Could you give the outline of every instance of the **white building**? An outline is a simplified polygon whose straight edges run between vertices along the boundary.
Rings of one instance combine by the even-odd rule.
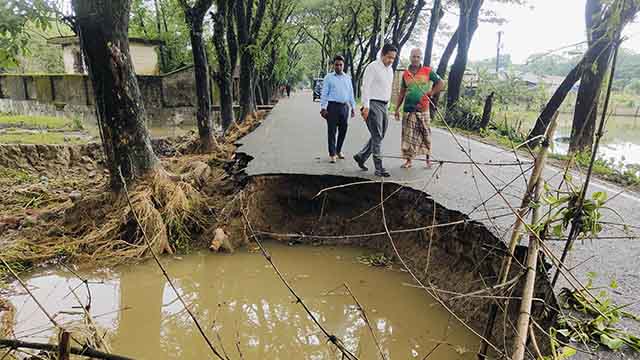
[[[129,38],[130,52],[136,74],[141,75],[158,75],[160,72],[159,59],[159,49],[162,45],[162,41],[137,38]],[[65,73],[70,74],[86,74],[87,70],[83,60],[82,52],[79,43],[79,38],[75,36],[66,36],[48,39],[48,44],[61,45],[63,49],[63,57]]]

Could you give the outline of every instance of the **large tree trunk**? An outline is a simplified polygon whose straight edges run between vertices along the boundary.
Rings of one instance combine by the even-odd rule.
[[[572,153],[579,152],[591,148],[595,129],[599,98],[606,71],[608,67],[608,61],[611,55],[611,48],[608,48],[597,60],[595,69],[589,67],[582,76],[577,98],[571,132],[569,152]],[[602,7],[601,0],[587,0],[585,15],[588,35],[589,45],[593,45],[594,41],[604,35],[604,29],[598,29],[601,24],[600,20],[602,16]]]
[[[627,24],[634,18],[638,11],[640,5],[636,2],[620,0],[623,6],[613,6],[621,3],[615,3],[608,7],[611,11],[604,15],[601,21],[602,24],[611,24],[612,26],[601,30],[603,35],[595,39],[588,49],[579,63],[570,72],[553,95],[538,118],[528,137],[529,140],[544,134],[552,116],[558,109],[573,86],[594,63],[598,61],[599,57],[607,53],[610,54],[619,35]],[[606,57],[608,62],[610,57]]]
[[[452,55],[457,46],[458,40],[458,36],[459,30],[457,29],[452,35],[440,59],[439,64],[436,71],[439,76],[443,79],[445,79],[449,62]],[[440,99],[440,93],[433,97],[433,101],[430,105],[430,110],[431,114],[436,114],[437,109]]]
[[[190,24],[190,35],[194,65],[196,87],[197,105],[197,122],[201,151],[208,152],[213,150],[215,143],[213,135],[213,123],[211,113],[211,91],[209,79],[209,69],[203,35],[203,17],[187,16]]]
[[[241,109],[240,122],[244,121],[249,116],[253,116],[257,110],[257,106],[255,94],[254,77],[253,73],[254,71],[254,64],[253,57],[250,53],[249,49],[245,49],[241,52],[240,63],[240,100],[239,98]]]
[[[431,61],[435,37],[440,21],[444,14],[441,4],[441,0],[434,0],[433,6],[431,12],[430,22],[427,37],[424,54],[423,63],[424,66],[431,66]]]
[[[611,50],[612,43],[605,38],[601,38],[594,46],[590,47],[582,59],[570,72],[565,78],[561,84],[556,90],[538,118],[528,137],[529,140],[544,134],[552,116],[559,108],[569,92],[575,84],[582,76],[587,68],[591,67],[597,56]]]
[[[253,16],[254,6],[254,1],[249,1],[245,4],[245,0],[237,0],[235,6],[235,19],[237,30],[240,58],[240,99],[241,113],[239,122],[242,122],[250,116],[254,116],[257,110],[255,91],[255,64],[253,51],[252,47],[255,43],[260,30],[266,4],[266,0],[260,0],[255,16]]]
[[[482,6],[483,0],[460,0],[460,15],[458,29],[458,44],[456,57],[448,79],[447,98],[447,108],[451,108],[455,106],[460,96],[464,74],[468,60],[468,53],[473,36],[477,27],[480,7]]]
[[[228,15],[229,9],[227,0],[217,0],[217,12],[213,15],[214,19],[214,32],[213,41],[215,50],[217,55],[218,65],[218,70],[216,74],[216,81],[218,85],[220,97],[220,107],[221,123],[224,133],[234,121],[233,102],[232,76],[233,70],[232,63],[224,41],[225,37],[225,27],[228,31],[228,26],[227,21],[233,21],[228,19]]]
[[[160,164],[151,147],[150,135],[145,123],[146,117],[142,99],[129,52],[128,27],[130,8],[130,0],[97,1],[73,0],[72,4],[77,18],[77,29],[87,65],[94,92],[99,123],[107,165],[111,175],[110,183],[113,190],[119,191],[123,186],[119,175],[120,171],[128,183],[159,168]]]

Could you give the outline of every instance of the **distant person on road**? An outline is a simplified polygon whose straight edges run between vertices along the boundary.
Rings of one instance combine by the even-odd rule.
[[[411,168],[413,159],[419,155],[426,155],[426,167],[431,168],[431,135],[429,105],[431,97],[439,93],[444,88],[444,82],[432,68],[422,65],[422,51],[418,48],[414,48],[410,55],[410,66],[402,75],[401,85],[395,112],[395,120],[401,121],[400,110],[404,101],[402,121],[402,134],[401,147],[402,155],[405,161],[401,168]]]
[[[351,117],[355,117],[355,101],[351,77],[343,72],[345,60],[341,55],[337,55],[334,59],[334,72],[327,74],[323,80],[322,91],[320,100],[321,110],[320,114],[327,122],[328,143],[329,159],[331,163],[336,163],[336,156],[341,159],[345,159],[342,151],[342,147],[347,133],[349,113],[351,113]],[[337,142],[336,141],[336,129],[338,133]]]
[[[397,48],[390,44],[385,44],[382,49],[380,58],[367,66],[363,75],[362,94],[362,99],[363,105],[361,109],[361,115],[366,123],[371,136],[369,140],[358,154],[354,155],[354,159],[362,170],[369,170],[364,164],[372,154],[375,168],[375,175],[382,177],[389,177],[390,175],[384,168],[382,164],[382,141],[386,133],[388,125],[388,103],[391,97],[394,74],[392,65],[397,55]]]
[[[286,89],[287,97],[290,97],[291,89],[291,88],[290,84],[287,83],[285,87]]]

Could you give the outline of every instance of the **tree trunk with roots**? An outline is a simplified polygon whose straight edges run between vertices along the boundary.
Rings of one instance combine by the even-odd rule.
[[[129,51],[128,29],[131,0],[94,1],[82,0],[73,0],[72,4],[76,15],[76,28],[84,54],[94,92],[99,123],[107,165],[111,175],[110,185],[113,190],[118,191],[124,188],[119,175],[120,170],[126,182],[131,182],[160,168],[160,162],[152,150],[150,134],[145,124],[146,116],[142,99]]]
[[[197,124],[201,151],[206,152],[213,150],[215,143],[213,132],[213,123],[211,113],[211,90],[209,78],[209,68],[203,35],[203,25],[204,17],[206,13],[212,5],[213,0],[198,0],[193,7],[189,6],[186,0],[181,0],[180,2],[185,14],[185,18],[190,30],[190,36],[194,66],[197,103]]]

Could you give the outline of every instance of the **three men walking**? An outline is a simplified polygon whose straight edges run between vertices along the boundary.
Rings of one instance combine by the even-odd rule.
[[[320,102],[321,108],[321,116],[327,120],[328,149],[330,162],[335,164],[337,157],[344,159],[342,148],[347,132],[348,127],[349,109],[352,117],[355,117],[355,107],[356,107],[351,77],[343,72],[345,60],[339,55],[334,58],[334,72],[327,74],[324,79]],[[336,129],[339,134],[336,141]]]
[[[422,54],[419,48],[411,51],[411,65],[403,74],[395,114],[396,120],[400,120],[400,110],[404,102],[402,121],[402,154],[405,161],[402,168],[411,168],[414,157],[426,154],[427,166],[430,167],[431,137],[429,107],[430,97],[441,91],[445,82],[429,67],[421,66]],[[361,114],[370,133],[370,138],[361,150],[352,157],[362,170],[367,170],[366,161],[372,156],[376,176],[389,177],[389,172],[384,168],[382,158],[382,143],[388,127],[388,104],[391,99],[394,74],[392,66],[396,58],[398,50],[393,45],[385,44],[382,49],[380,58],[367,66],[363,74],[362,87],[362,101]],[[327,121],[329,158],[332,163],[336,163],[336,156],[343,160],[342,147],[346,136],[348,125],[349,109],[351,109],[351,117],[355,117],[355,101],[351,78],[343,72],[345,62],[343,56],[335,56],[334,61],[334,72],[327,75],[324,79],[321,100],[321,114]],[[336,142],[336,129],[339,133]],[[433,82],[432,88],[429,82]]]

